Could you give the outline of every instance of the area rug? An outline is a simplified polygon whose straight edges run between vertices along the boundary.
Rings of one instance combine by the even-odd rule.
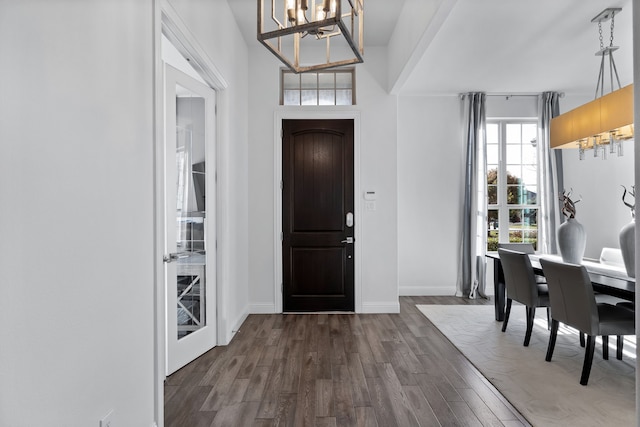
[[[615,338],[609,340],[609,360],[602,360],[602,342],[598,340],[588,386],[581,386],[579,382],[584,356],[584,348],[580,347],[577,332],[565,327],[560,327],[552,362],[545,362],[549,334],[545,310],[538,310],[537,316],[529,347],[524,347],[523,342],[526,329],[524,307],[514,304],[506,333],[501,332],[502,323],[494,320],[494,306],[450,305],[417,305],[417,307],[467,358],[533,426],[636,426],[635,401],[635,337],[625,337],[623,361],[615,359]]]

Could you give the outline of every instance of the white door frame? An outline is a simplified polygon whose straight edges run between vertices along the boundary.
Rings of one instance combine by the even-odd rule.
[[[274,312],[283,313],[283,291],[282,287],[283,281],[282,225],[282,191],[281,187],[282,177],[282,121],[289,119],[328,120],[335,119],[353,119],[354,123],[354,208],[355,224],[354,231],[355,245],[354,249],[355,261],[354,275],[355,309],[356,314],[362,312],[361,266],[362,262],[362,226],[361,215],[360,158],[360,112],[351,110],[325,111],[307,111],[282,109],[275,112],[274,121],[274,217],[274,263]]]
[[[229,181],[228,161],[229,155],[228,122],[228,95],[225,89],[229,86],[222,74],[209,58],[168,0],[153,0],[154,20],[154,187],[155,200],[154,221],[154,322],[155,326],[154,349],[154,410],[155,424],[159,427],[164,425],[165,336],[166,302],[164,284],[164,245],[161,237],[164,232],[163,216],[164,206],[163,184],[164,114],[164,89],[163,66],[161,47],[161,37],[163,33],[185,58],[189,58],[190,63],[208,85],[216,91],[216,171],[214,175],[217,179],[216,187],[217,247],[216,253],[217,333],[218,344],[226,344],[229,338],[226,333],[228,316],[226,308],[228,291],[229,247],[228,219]]]

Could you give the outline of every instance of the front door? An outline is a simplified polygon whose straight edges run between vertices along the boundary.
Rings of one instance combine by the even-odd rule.
[[[173,67],[165,64],[165,104],[166,120],[164,183],[165,266],[166,308],[166,375],[170,374],[215,346],[217,339],[215,301],[216,292],[215,249],[216,211],[215,176],[215,91]]]
[[[354,120],[283,120],[283,311],[288,312],[313,311],[354,311],[354,129]]]

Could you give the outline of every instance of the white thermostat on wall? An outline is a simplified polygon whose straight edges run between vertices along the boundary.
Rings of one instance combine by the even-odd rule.
[[[364,194],[364,199],[370,201],[376,200],[376,192],[374,191],[365,191]]]

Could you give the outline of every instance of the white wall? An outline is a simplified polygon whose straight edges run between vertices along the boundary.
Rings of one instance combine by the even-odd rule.
[[[59,0],[54,2],[34,1],[0,2],[0,40],[1,62],[0,137],[4,155],[0,156],[0,194],[4,209],[0,215],[0,285],[3,295],[13,295],[0,301],[0,426],[92,426],[113,409],[112,425],[148,427],[154,422],[154,193],[154,87],[153,2]],[[228,143],[220,153],[226,161],[221,170],[229,187],[223,210],[229,222],[225,231],[229,249],[225,269],[227,288],[223,342],[229,338],[248,312],[247,223],[247,49],[239,35],[226,2],[173,0],[174,6],[226,79],[230,88],[219,96],[220,138]]]
[[[371,48],[367,50],[367,60],[356,67],[357,91],[357,106],[332,110],[361,112],[361,122],[360,181],[362,190],[374,190],[378,193],[377,210],[373,212],[362,211],[361,233],[362,238],[355,243],[362,245],[362,260],[356,260],[362,273],[362,311],[398,311],[397,251],[396,138],[396,98],[387,94],[384,88],[386,84],[386,57],[382,49]],[[274,116],[276,111],[307,111],[309,118],[314,118],[314,113],[328,110],[320,107],[279,108],[279,70],[280,62],[257,42],[250,47],[249,85],[251,126],[249,132],[249,234],[250,238],[249,271],[251,310],[255,312],[273,312],[279,295],[275,295],[274,272],[275,259],[274,224]],[[356,200],[361,210],[364,206],[362,195],[357,193]]]
[[[412,71],[415,64],[426,50],[442,24],[458,0],[439,0],[435,1],[411,0],[405,0],[398,18],[400,25],[396,25],[389,41],[388,48],[389,60],[386,65],[388,72],[388,81],[385,86],[394,94],[400,89]]]
[[[2,208],[0,215],[0,344],[0,426],[97,426],[100,418],[113,409],[113,426],[151,426],[153,419],[154,350],[153,177],[153,81],[152,2],[59,0],[0,2],[0,94],[0,197]]]
[[[460,102],[457,96],[444,97],[400,97],[398,104],[398,231],[400,295],[455,295],[459,260],[459,240],[461,219],[464,152],[460,127]]]
[[[455,295],[460,255],[459,241],[463,205],[464,155],[460,101],[458,96],[413,97],[405,96],[399,98],[398,121],[398,222],[400,295]],[[537,116],[537,98],[533,96],[487,96],[487,118],[527,118]],[[488,277],[492,281],[492,271],[488,271]]]
[[[218,69],[228,84],[228,88],[217,94],[218,112],[218,156],[223,158],[223,165],[218,171],[218,182],[226,186],[226,192],[229,196],[228,200],[221,200],[219,205],[220,215],[228,226],[220,231],[219,242],[223,241],[226,252],[222,258],[226,261],[217,267],[222,270],[223,303],[218,314],[223,336],[219,337],[219,343],[227,343],[231,338],[249,312],[248,263],[248,153],[248,57],[247,48],[234,20],[230,9],[226,1],[184,0],[169,0],[171,4],[211,61]]]
[[[623,157],[609,154],[607,160],[593,157],[593,151],[587,151],[585,161],[578,160],[578,150],[563,150],[564,186],[567,190],[573,189],[574,200],[581,197],[581,201],[576,206],[576,219],[584,225],[587,237],[585,253],[585,257],[598,258],[603,247],[620,248],[619,239],[619,230],[631,220],[630,209],[623,204],[621,198],[623,193],[622,184],[629,189],[635,183],[634,170],[634,141],[623,142],[625,153]],[[627,196],[627,201],[633,202],[635,198]]]

